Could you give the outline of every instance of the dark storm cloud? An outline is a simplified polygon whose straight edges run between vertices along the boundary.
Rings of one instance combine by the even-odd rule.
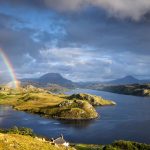
[[[31,39],[30,34],[34,32],[30,30],[24,30],[26,29],[19,31],[15,31],[8,28],[1,28],[0,31],[0,46],[12,60],[14,59],[13,63],[14,61],[15,63],[19,62],[17,61],[18,59],[20,63],[19,57],[20,58],[22,55],[22,53],[31,52],[33,53],[31,54],[36,54],[36,53],[35,49],[36,50],[38,49],[40,45],[38,43],[34,44],[36,43]]]
[[[128,17],[133,19],[134,20],[138,21],[139,20],[150,11],[150,1],[146,0],[114,0],[116,1],[108,0],[31,0],[1,0],[1,3],[9,3],[12,5],[20,5],[33,7],[45,9],[43,8],[53,8],[60,11],[77,11],[86,7],[93,6],[100,8],[102,8],[108,12],[110,16],[111,15],[112,15],[116,17],[124,18]]]
[[[150,45],[149,43],[150,39],[150,25],[148,11],[149,13],[149,2],[143,1],[134,1],[136,5],[135,9],[132,9],[133,1],[129,1],[117,0],[115,4],[108,0],[98,0],[94,1],[88,0],[57,0],[53,1],[49,0],[0,0],[0,45],[9,57],[13,64],[18,77],[37,77],[48,72],[56,72],[60,73],[66,77],[75,81],[104,80],[112,79],[130,74],[136,76],[149,77],[150,73],[149,67]],[[6,74],[7,70],[3,66],[3,73],[0,74]]]
[[[32,22],[32,18],[28,17],[31,19],[29,20],[25,19],[24,16],[20,16],[22,17],[9,13],[11,14],[9,16],[7,11],[7,14],[3,13],[0,13],[0,46],[6,53],[11,59],[17,66],[20,65],[21,67],[22,63],[25,63],[23,57],[22,59],[20,58],[29,53],[32,57],[38,57],[38,53],[39,49],[43,47],[48,43],[53,40],[54,41],[57,37],[61,38],[61,35],[58,34],[62,31],[59,30],[61,30],[59,26],[55,24],[55,25],[49,23],[46,27],[42,25],[37,26],[36,25],[35,27],[36,23]],[[39,19],[39,20],[41,23],[41,25],[43,20],[42,15]],[[45,19],[49,20],[48,19],[52,20],[48,17]]]
[[[0,46],[9,58],[12,63],[16,72],[18,72],[23,69],[25,64],[28,66],[28,64],[31,64],[31,59],[30,59],[24,56],[29,53],[34,57],[37,57],[38,55],[38,49],[43,45],[40,43],[35,42],[32,38],[33,33],[37,33],[37,31],[33,29],[32,30],[30,29],[25,28],[22,30],[17,30],[15,27],[16,23],[23,24],[24,24],[24,21],[23,21],[18,18],[4,14],[0,14]],[[4,62],[1,61],[0,66],[1,69],[0,74],[1,77],[4,82],[10,80],[9,73],[5,65],[4,66]]]
[[[111,52],[111,51],[115,52],[130,51],[134,53],[145,53],[149,54],[149,43],[150,39],[149,32],[150,24],[148,20],[139,22],[135,22],[127,20],[117,20],[107,16],[104,12],[100,10],[95,8],[92,8],[88,10],[81,13],[83,14],[72,14],[68,15],[69,20],[66,29],[66,33],[67,33],[65,37],[60,43],[62,46],[73,45],[75,44],[79,46],[84,44],[87,45],[87,44],[91,46],[100,51],[105,49],[105,51]]]

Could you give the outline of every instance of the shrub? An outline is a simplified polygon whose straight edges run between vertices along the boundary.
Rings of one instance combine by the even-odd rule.
[[[6,133],[17,134],[24,135],[35,136],[35,134],[34,134],[32,129],[23,127],[17,127],[15,126],[12,128],[4,130],[6,129],[0,129],[0,133]]]

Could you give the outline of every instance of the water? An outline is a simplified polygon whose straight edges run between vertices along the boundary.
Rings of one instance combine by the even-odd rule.
[[[15,126],[22,126],[32,128],[36,134],[48,137],[50,138],[59,136],[62,133],[69,142],[80,143],[84,143],[105,144],[113,142],[115,140],[123,139],[126,140],[130,140],[139,142],[150,143],[150,98],[124,95],[119,94],[115,94],[107,92],[90,90],[86,90],[78,89],[66,94],[77,93],[81,92],[93,94],[101,96],[107,99],[114,100],[117,104],[116,106],[112,106],[98,107],[96,108],[101,117],[95,120],[89,121],[60,121],[51,119],[47,119],[40,116],[14,110],[10,107],[4,106],[0,106],[0,128],[7,128]]]

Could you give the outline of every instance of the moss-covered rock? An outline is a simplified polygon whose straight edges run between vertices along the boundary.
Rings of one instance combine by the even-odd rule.
[[[75,99],[87,101],[92,105],[94,106],[98,106],[111,105],[115,105],[116,103],[112,101],[103,99],[102,97],[94,95],[88,94],[80,93],[78,94],[73,94],[69,96],[68,97],[69,100],[74,100]]]
[[[66,119],[73,120],[82,119],[80,120],[87,119],[93,119],[99,116],[98,115],[98,114],[95,109],[92,105],[85,101],[79,100],[76,100],[72,101],[65,101],[56,106],[44,108],[41,109],[40,112],[46,114],[47,116],[59,119]]]

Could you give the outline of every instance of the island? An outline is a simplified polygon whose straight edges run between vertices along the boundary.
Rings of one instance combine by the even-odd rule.
[[[99,97],[95,95],[86,94],[82,93],[70,95],[52,93],[47,90],[41,88],[37,88],[33,86],[29,85],[25,87],[21,87],[17,89],[6,87],[1,87],[0,90],[0,104],[3,105],[9,105],[13,107],[15,109],[20,111],[24,111],[44,116],[48,118],[68,120],[85,120],[94,119],[100,116],[96,111],[97,110],[93,107],[96,106],[114,105],[116,104],[114,101],[106,100],[101,97]]]

